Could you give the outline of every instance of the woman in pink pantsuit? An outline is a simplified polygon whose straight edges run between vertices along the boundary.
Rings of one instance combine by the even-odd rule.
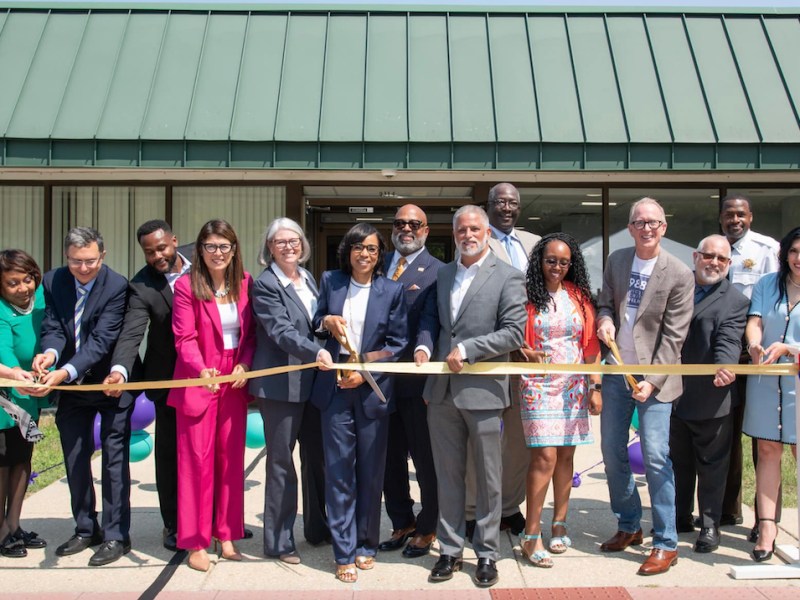
[[[231,383],[176,389],[169,392],[168,404],[177,410],[178,481],[178,547],[189,550],[188,565],[204,572],[211,566],[206,549],[213,538],[221,544],[221,557],[231,560],[243,559],[232,541],[243,538],[244,518],[244,452],[247,404],[251,398],[245,388],[246,379]],[[233,228],[225,220],[211,220],[202,227],[197,239],[190,273],[176,281],[173,304],[173,325],[177,354],[174,379],[182,379],[244,373],[250,369],[255,347],[255,326],[249,301],[249,289],[253,279],[243,269],[239,244]]]

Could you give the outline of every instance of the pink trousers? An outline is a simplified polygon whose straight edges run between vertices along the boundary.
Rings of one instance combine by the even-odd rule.
[[[209,547],[212,536],[221,540],[235,540],[243,538],[244,518],[244,455],[248,393],[246,386],[241,389],[232,389],[230,384],[222,384],[218,393],[214,394],[207,410],[198,417],[188,417],[177,410],[178,508],[178,522],[177,543],[181,549],[194,550]],[[218,370],[223,374],[229,374],[233,367],[234,350],[225,350]]]

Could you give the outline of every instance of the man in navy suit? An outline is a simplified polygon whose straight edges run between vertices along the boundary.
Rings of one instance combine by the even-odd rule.
[[[393,526],[392,537],[378,545],[381,551],[398,550],[413,535],[403,552],[404,557],[415,558],[428,554],[436,537],[438,514],[437,483],[427,423],[427,408],[422,397],[425,377],[410,375],[399,375],[395,377],[394,392],[397,411],[390,416],[385,478],[383,491],[386,509]],[[395,251],[386,257],[385,274],[403,285],[408,319],[409,345],[400,357],[401,361],[413,361],[414,346],[421,316],[429,299],[435,297],[437,274],[443,263],[431,255],[425,247],[429,229],[425,213],[417,206],[409,204],[398,209],[393,224],[392,241]],[[409,486],[408,458],[409,452],[413,461],[420,490],[422,508],[416,518]],[[438,318],[435,301],[427,305],[434,320]]]
[[[740,401],[733,382],[736,375],[720,368],[714,376],[683,376],[683,394],[674,401],[670,427],[670,455],[675,475],[676,497],[676,523],[678,532],[694,531],[692,516],[696,479],[701,528],[694,550],[706,554],[717,549],[720,542],[720,528],[734,426],[734,412]],[[694,310],[687,337],[682,349],[682,364],[738,364],[750,301],[727,278],[731,257],[731,247],[726,238],[719,235],[712,235],[702,240],[694,254],[695,280]]]
[[[109,398],[101,392],[59,391],[56,423],[60,433],[73,513],[76,523],[75,534],[55,550],[58,556],[74,555],[90,546],[101,545],[89,561],[90,567],[113,563],[130,550],[130,481],[129,458],[130,420],[133,404],[129,393],[119,398]],[[41,375],[40,382],[48,386],[67,384],[100,384],[108,372],[113,351],[122,326],[126,308],[127,280],[103,264],[105,254],[103,238],[97,230],[86,227],[75,227],[68,232],[63,245],[68,266],[48,272],[43,281],[46,306],[42,325],[41,346],[45,351],[34,358],[33,369]],[[101,419],[102,469],[102,529],[98,524],[91,461],[94,450],[93,425],[97,412]]]

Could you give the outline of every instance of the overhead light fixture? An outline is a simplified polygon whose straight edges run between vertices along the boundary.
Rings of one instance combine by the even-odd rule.
[[[588,193],[587,192],[586,197],[602,197],[602,193]]]
[[[383,220],[382,218],[378,217],[356,217],[356,221],[365,222],[382,222]]]
[[[583,206],[601,206],[603,205],[602,201],[582,201],[581,204]],[[615,206],[618,204],[615,202],[609,202],[609,206]]]
[[[533,221],[538,221],[542,219],[542,217],[538,216],[530,216],[529,215],[528,220]]]
[[[717,199],[719,198],[719,194],[713,194],[709,196],[712,199]]]

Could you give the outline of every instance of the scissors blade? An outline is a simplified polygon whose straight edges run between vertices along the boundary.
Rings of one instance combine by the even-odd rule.
[[[386,403],[387,400],[381,389],[378,385],[371,372],[364,370],[360,372],[364,378],[369,385],[376,394],[382,403]]]

